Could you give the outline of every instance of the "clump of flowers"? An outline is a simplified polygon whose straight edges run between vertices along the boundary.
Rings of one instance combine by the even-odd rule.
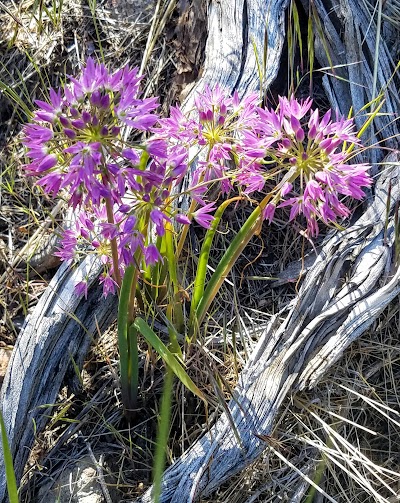
[[[126,149],[120,133],[123,126],[129,126],[139,131],[148,131],[159,118],[154,112],[158,105],[158,98],[139,99],[139,90],[140,78],[136,69],[125,68],[110,74],[103,64],[97,64],[90,57],[79,78],[70,78],[70,84],[62,90],[50,90],[50,104],[39,100],[35,103],[40,107],[36,111],[32,122],[25,127],[25,144],[31,161],[26,167],[28,173],[43,176],[38,182],[46,192],[56,195],[63,189],[68,189],[71,194],[70,202],[73,206],[90,203],[99,204],[103,198],[111,198],[118,203],[132,183],[128,166],[138,161],[140,154],[134,149]],[[112,187],[118,187],[117,193]]]
[[[263,218],[272,223],[277,208],[290,207],[289,221],[301,214],[305,217],[309,235],[318,236],[318,219],[331,224],[350,213],[342,197],[363,198],[362,188],[371,185],[367,164],[349,164],[349,155],[343,147],[344,143],[360,146],[352,118],[332,120],[330,110],[321,118],[318,109],[312,110],[312,99],[302,101],[280,97],[276,111],[260,107],[258,94],[250,94],[241,99],[236,92],[230,97],[218,85],[213,89],[207,87],[196,96],[193,110],[185,115],[179,107],[172,107],[169,117],[160,119],[156,113],[158,98],[140,98],[139,88],[141,79],[137,70],[127,67],[112,73],[104,66],[89,58],[79,77],[70,79],[70,83],[60,91],[50,90],[50,102],[38,101],[32,122],[24,127],[24,142],[30,162],[25,166],[27,173],[40,177],[37,183],[48,193],[55,196],[64,190],[69,194],[69,203],[80,210],[74,227],[65,232],[58,254],[64,260],[79,260],[79,250],[91,250],[99,255],[106,269],[101,279],[105,294],[116,292],[126,268],[140,257],[146,267],[164,260],[155,242],[164,236],[167,225],[189,225],[193,219],[206,228],[211,224],[216,203],[207,201],[208,185],[218,183],[221,192],[227,194],[235,187],[245,196],[269,188],[269,201],[263,208]],[[179,186],[190,168],[192,180],[186,192],[193,200],[188,212],[179,211],[173,200],[179,195]],[[121,133],[128,126],[137,135],[148,131],[152,136],[145,141],[127,144]],[[84,280],[78,286],[79,293],[86,293]]]
[[[290,207],[289,221],[303,214],[310,236],[318,236],[318,219],[330,224],[351,213],[342,198],[363,198],[362,188],[372,184],[365,164],[349,164],[349,153],[344,144],[361,146],[351,119],[332,120],[330,110],[321,118],[318,110],[312,110],[312,100],[280,99],[276,111],[260,107],[258,95],[250,94],[241,99],[236,92],[230,97],[218,85],[213,89],[207,86],[195,99],[193,110],[186,114],[178,107],[172,107],[169,118],[158,118],[158,98],[140,98],[138,69],[127,66],[114,72],[89,58],[79,77],[72,79],[61,91],[50,90],[50,102],[37,101],[38,108],[24,130],[24,142],[29,160],[25,167],[27,174],[39,177],[37,184],[54,197],[61,193],[76,211],[74,224],[64,232],[57,254],[63,261],[78,262],[82,254],[96,253],[104,267],[100,280],[105,295],[119,291],[118,334],[122,399],[127,411],[136,409],[138,388],[137,337],[139,332],[152,344],[189,389],[201,396],[201,392],[185,373],[180,361],[163,343],[147,324],[137,316],[138,280],[143,279],[145,294],[157,299],[166,298],[171,348],[180,353],[176,333],[187,333],[189,340],[193,339],[224,279],[251,238],[261,219],[272,222],[277,208]],[[232,241],[205,288],[208,255],[217,225],[212,226],[199,257],[197,272],[194,279],[189,315],[185,317],[180,298],[179,274],[177,264],[189,224],[194,220],[206,228],[210,228],[216,207],[215,197],[210,197],[210,186],[226,195],[235,188],[240,194],[222,204],[218,216],[234,200],[241,197],[255,199],[257,190],[267,192],[250,215],[243,229]],[[183,191],[191,200],[188,211],[180,210],[177,201]],[[76,293],[87,296],[88,278],[83,278],[76,286]],[[128,143],[129,131],[136,140]],[[176,246],[173,241],[176,234],[180,236]]]
[[[128,146],[124,141],[121,132],[124,127],[128,126],[139,133],[149,131],[159,118],[155,111],[158,105],[158,98],[141,99],[139,95],[140,78],[137,70],[126,67],[113,73],[109,72],[104,65],[95,63],[90,57],[79,78],[70,78],[70,84],[60,91],[50,90],[50,103],[38,100],[33,119],[24,129],[24,141],[30,161],[25,167],[27,173],[41,177],[37,182],[46,192],[55,196],[64,190],[71,205],[82,209],[73,229],[65,231],[58,254],[64,260],[79,260],[79,250],[92,250],[100,255],[106,271],[102,278],[105,293],[114,292],[126,267],[132,263],[137,250],[141,250],[146,266],[163,259],[153,241],[154,236],[164,236],[166,223],[173,221],[187,225],[193,217],[202,225],[208,226],[212,218],[208,213],[216,208],[202,201],[203,205],[189,216],[180,214],[171,204],[171,191],[187,172],[187,150],[179,145],[168,145],[166,141],[160,140]],[[81,292],[85,290],[83,282],[79,287]]]
[[[242,140],[244,131],[251,131],[254,122],[257,118],[257,106],[259,102],[259,93],[252,93],[247,95],[241,100],[237,92],[230,96],[223,92],[218,83],[213,90],[207,84],[203,91],[196,96],[194,102],[194,109],[186,115],[177,107],[171,107],[170,117],[160,119],[157,127],[153,129],[156,138],[161,138],[167,141],[170,145],[183,144],[188,150],[196,147],[198,152],[203,154],[199,159],[193,172],[191,185],[199,203],[204,204],[199,195],[207,190],[207,184],[215,180],[219,181],[222,193],[227,194],[233,189],[233,183],[237,158],[236,151]],[[201,189],[197,188],[199,183],[203,184]]]

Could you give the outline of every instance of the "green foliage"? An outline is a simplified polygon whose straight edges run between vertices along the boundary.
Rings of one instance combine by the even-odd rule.
[[[19,502],[17,486],[15,474],[13,465],[13,461],[11,451],[9,445],[5,426],[2,414],[0,412],[0,424],[2,444],[4,464],[5,466],[7,489],[10,503],[17,503]]]
[[[225,254],[213,276],[209,284],[213,285],[215,281],[216,289],[207,288],[207,299],[204,294],[207,268],[212,244],[220,222],[225,210],[231,203],[241,199],[239,196],[228,200],[221,204],[215,214],[214,219],[209,230],[208,230],[201,250],[197,267],[197,271],[194,283],[189,322],[190,322],[190,335],[194,336],[199,324],[201,323],[205,313],[215,296],[217,290],[222,282],[217,281],[218,277],[222,280],[227,276],[222,276],[222,269],[232,267],[233,263],[230,263],[230,256]],[[197,311],[200,303],[204,306],[202,311]],[[232,250],[231,254],[233,257],[234,253]]]
[[[122,400],[126,409],[131,410],[135,409],[137,404],[138,362],[133,360],[133,354],[137,352],[136,332],[130,328],[133,320],[129,315],[132,302],[131,295],[134,279],[137,273],[135,265],[131,265],[126,269],[120,292],[118,314],[118,342],[120,358],[120,373]],[[136,349],[132,347],[136,341]]]
[[[162,478],[165,466],[166,450],[168,446],[168,442],[170,426],[170,420],[172,400],[173,384],[173,373],[167,365],[165,374],[163,394],[162,394],[159,418],[159,422],[155,454],[153,466],[153,499],[154,503],[158,503],[161,492]]]
[[[97,4],[97,0],[88,0],[88,4],[91,12],[97,40],[100,53],[103,64],[105,61],[104,50],[103,50],[101,37],[100,36],[100,31],[98,25],[96,11]]]
[[[269,193],[258,206],[253,211],[234,238],[220,261],[206,287],[205,286],[204,268],[206,267],[206,260],[208,260],[209,250],[217,226],[227,205],[236,198],[232,199],[221,205],[215,213],[213,225],[209,231],[205,242],[205,246],[200,255],[205,264],[198,268],[199,279],[196,275],[197,290],[192,303],[190,332],[192,336],[203,321],[209,307],[216,296],[223,282],[231,270],[238,258],[253,236],[259,231],[261,223],[260,219],[263,210],[273,195]]]
[[[183,366],[183,363],[179,361],[178,356],[170,352],[163,342],[143,319],[138,317],[133,323],[134,326],[147,341],[151,345],[164,361],[170,369],[189,390],[203,400],[205,399],[204,395],[194,383],[188,375]]]
[[[59,28],[62,22],[62,16],[63,0],[51,0],[49,7],[44,0],[36,0],[32,6],[34,19],[36,20],[39,34],[43,31],[43,18],[45,14],[52,24],[54,29]]]

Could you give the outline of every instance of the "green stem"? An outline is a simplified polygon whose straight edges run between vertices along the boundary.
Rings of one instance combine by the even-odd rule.
[[[189,225],[185,225],[182,230],[176,251],[176,256],[178,260],[180,256],[187,236],[187,234],[189,229]],[[197,202],[193,199],[192,199],[188,214],[189,215],[195,211],[197,204]]]
[[[131,298],[132,287],[137,273],[135,265],[131,265],[126,268],[120,292],[118,312],[118,340],[120,359],[120,373],[122,400],[124,407],[127,412],[135,408],[137,400],[137,377],[135,374],[135,368],[137,370],[138,366],[137,361],[132,367],[132,354],[135,350],[132,350],[131,331],[131,324],[133,320],[130,319],[132,315],[131,306],[132,305]],[[136,388],[132,388],[136,382]],[[137,345],[136,343],[136,354],[137,356]],[[133,339],[136,337],[133,334]]]
[[[113,275],[115,280],[120,288],[122,281],[119,269],[117,243],[115,238],[111,240],[112,261],[113,263]],[[112,204],[110,198],[106,198],[106,203],[107,219],[109,224],[114,224],[114,218]]]
[[[184,329],[184,321],[182,305],[179,298],[180,286],[178,281],[177,262],[173,240],[173,231],[172,224],[167,223],[166,228],[166,232],[164,236],[164,241],[166,249],[166,255],[168,266],[169,277],[172,289],[173,295],[172,303],[171,316],[170,320],[178,332],[182,333]],[[170,331],[170,337],[173,350],[180,353],[179,343],[176,339],[176,331]]]
[[[139,368],[138,363],[139,359],[138,352],[138,339],[137,335],[138,333],[136,328],[132,323],[128,330],[129,361],[130,372],[129,375],[129,409],[135,410],[137,406],[138,384],[138,372]]]
[[[13,463],[13,457],[10,448],[9,444],[5,424],[2,415],[0,411],[0,419],[1,441],[3,453],[3,457],[7,490],[10,503],[18,503],[19,501],[17,485]]]

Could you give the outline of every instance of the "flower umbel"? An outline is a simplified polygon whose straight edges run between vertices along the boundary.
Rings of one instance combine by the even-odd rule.
[[[127,167],[133,156],[132,151],[126,152],[120,133],[122,127],[127,125],[139,131],[147,131],[154,125],[159,117],[153,113],[159,104],[157,98],[140,99],[139,92],[140,78],[136,69],[124,68],[113,73],[109,72],[104,65],[95,63],[93,59],[89,57],[79,79],[71,78],[70,84],[61,91],[50,90],[50,103],[36,101],[39,108],[34,115],[33,121],[24,128],[24,143],[27,148],[27,154],[31,161],[26,167],[28,174],[41,176],[40,184],[47,193],[56,194],[62,189],[68,189],[71,194],[70,202],[74,206],[87,203],[100,204],[102,198],[111,197],[116,203],[120,203],[125,191],[130,188],[131,178]],[[112,191],[116,185],[119,191]],[[139,160],[140,153],[135,155]]]
[[[335,121],[331,120],[330,109],[321,119],[317,108],[310,112],[312,100],[301,101],[280,97],[277,111],[259,109],[259,118],[253,131],[245,135],[242,151],[242,170],[237,179],[245,186],[245,191],[260,190],[263,186],[260,176],[265,180],[272,180],[275,186],[270,206],[264,213],[265,218],[271,221],[276,207],[291,207],[289,221],[302,214],[306,217],[308,232],[312,237],[319,233],[317,218],[328,224],[336,222],[338,218],[349,216],[351,210],[340,200],[344,196],[349,196],[355,199],[360,199],[364,196],[361,187],[369,187],[372,181],[368,173],[369,166],[365,164],[349,164],[350,157],[347,151],[342,148],[344,142],[360,146],[360,141],[355,132],[353,119],[340,118]],[[309,114],[309,120],[304,118]]]

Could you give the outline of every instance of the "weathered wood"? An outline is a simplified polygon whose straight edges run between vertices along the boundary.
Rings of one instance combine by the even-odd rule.
[[[333,109],[339,110],[341,114],[346,116],[352,106],[357,128],[361,128],[366,119],[366,114],[371,112],[373,107],[360,113],[363,107],[382,92],[385,102],[374,122],[363,137],[364,140],[369,138],[368,145],[374,146],[363,153],[363,162],[378,163],[386,154],[385,149],[389,148],[398,149],[399,126],[396,119],[400,103],[398,89],[400,84],[393,60],[397,61],[397,54],[390,50],[396,50],[395,40],[399,38],[399,31],[390,20],[384,18],[381,36],[377,35],[376,13],[368,12],[366,4],[358,0],[316,0],[313,4],[323,29],[323,41],[314,22],[315,42],[315,56],[321,67],[325,69],[326,74],[323,78],[323,84]],[[373,96],[373,73],[375,63],[377,67],[377,77],[375,93]],[[390,1],[383,5],[384,13],[390,16]],[[307,0],[301,0],[307,13],[310,5]],[[379,36],[379,44],[376,55],[376,37]]]
[[[211,88],[218,84],[227,91],[231,92],[236,89],[240,96],[259,88],[259,74],[257,64],[257,56],[262,64],[266,43],[267,49],[267,61],[263,83],[266,87],[273,81],[278,73],[281,53],[285,39],[284,28],[285,10],[289,0],[276,0],[272,2],[266,2],[262,0],[220,0],[210,2],[208,9],[208,34],[203,75],[196,85],[183,105],[188,109],[196,93],[202,90],[207,83]]]
[[[400,177],[399,156],[394,155],[387,161],[395,163],[385,169],[376,187],[376,194],[366,213],[350,228],[329,238],[323,247],[314,265],[307,275],[298,295],[291,304],[289,312],[277,315],[262,336],[240,377],[240,382],[229,405],[232,419],[228,421],[225,412],[208,433],[202,437],[174,464],[166,471],[163,480],[161,502],[166,503],[191,502],[208,495],[229,478],[240,471],[259,456],[266,446],[254,433],[270,435],[278,409],[289,390],[298,387],[313,386],[325,371],[338,359],[349,344],[369,327],[383,310],[400,292],[400,268],[390,275],[389,268],[394,250],[394,210],[396,203],[400,201]],[[386,204],[390,183],[392,189],[388,227],[384,234]],[[236,436],[232,433],[231,420],[235,423],[242,445],[237,445]],[[151,488],[138,502],[151,503]],[[282,324],[278,322],[282,315],[287,314]]]
[[[52,414],[52,404],[56,403],[59,392],[64,383],[67,372],[74,378],[73,362],[81,366],[91,344],[96,337],[98,328],[103,331],[115,319],[116,309],[116,298],[111,296],[102,300],[102,289],[97,280],[101,269],[101,264],[89,255],[76,270],[71,270],[66,264],[62,265],[43,294],[34,311],[27,319],[15,345],[1,392],[1,408],[13,456],[17,480],[21,479],[25,465],[35,438],[35,432],[40,433],[44,428]],[[88,274],[90,288],[87,300],[77,296],[74,290],[74,284]],[[6,497],[6,485],[2,452],[0,449],[0,502]]]

